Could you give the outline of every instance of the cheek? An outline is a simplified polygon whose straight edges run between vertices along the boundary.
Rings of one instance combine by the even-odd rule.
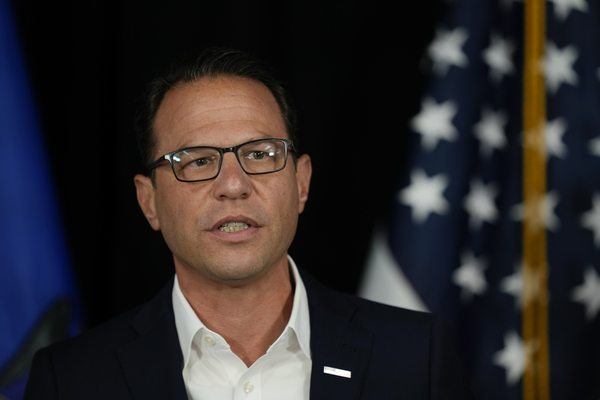
[[[193,198],[185,193],[166,190],[158,194],[157,203],[157,214],[165,240],[169,241],[170,237],[179,235],[189,230],[189,224],[194,221],[194,215],[191,211],[195,209],[193,202]]]
[[[298,217],[298,210],[299,200],[298,196],[297,185],[289,183],[287,184],[283,184],[278,187],[274,187],[274,194],[273,198],[276,199],[278,215],[281,223],[281,228],[284,233],[289,230],[291,235],[294,235]]]

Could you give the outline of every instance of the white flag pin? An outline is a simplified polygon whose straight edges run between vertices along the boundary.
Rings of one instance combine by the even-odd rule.
[[[351,378],[351,371],[336,368],[325,366],[323,372],[327,374],[338,376],[346,378]]]

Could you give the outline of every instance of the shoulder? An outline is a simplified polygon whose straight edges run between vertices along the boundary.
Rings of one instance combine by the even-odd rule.
[[[456,352],[453,337],[449,326],[440,318],[430,313],[414,311],[378,303],[329,289],[304,272],[302,276],[307,292],[311,324],[311,342],[316,352],[325,351],[329,347],[341,342],[368,355],[365,367],[366,375],[363,391],[365,398],[386,398],[389,393],[400,385],[408,398],[427,398],[470,399],[469,387],[464,368]],[[312,333],[318,334],[314,339]]]
[[[171,299],[172,281],[154,298],[148,302],[130,310],[98,326],[84,332],[76,336],[49,346],[39,351],[34,359],[34,364],[43,360],[51,365],[56,373],[69,371],[73,373],[90,371],[98,366],[116,365],[118,361],[118,349],[134,341],[146,332],[152,330],[154,326],[162,322],[174,319]]]
[[[131,322],[139,312],[140,308],[136,308],[97,327],[74,337],[41,349],[34,355],[24,398],[28,400],[66,398],[77,398],[85,393],[86,398],[102,398],[102,396],[113,396],[113,392],[107,392],[109,386],[103,387],[102,382],[111,381],[114,387],[125,387],[125,383],[119,371],[119,364],[117,352],[119,347],[135,338],[135,334],[131,328]]]
[[[135,339],[143,333],[152,329],[157,323],[164,322],[165,318],[173,319],[172,299],[171,295],[173,284],[172,278],[155,297],[143,305],[134,308],[102,324],[79,335],[49,347],[52,353],[59,352],[63,353],[87,351],[96,352],[102,352],[108,349],[114,349]]]
[[[123,395],[129,392],[129,378],[135,380],[135,373],[130,372],[145,370],[144,374],[158,373],[167,376],[172,365],[177,365],[180,360],[180,356],[171,299],[172,280],[154,299],[101,325],[72,338],[39,350],[33,360],[25,397],[29,400],[61,398],[68,399],[87,398],[85,399],[130,398]],[[154,366],[164,366],[164,370],[147,367],[152,361]]]
[[[360,330],[373,337],[383,353],[390,349],[420,349],[420,354],[425,355],[429,353],[434,342],[441,340],[448,343],[453,343],[452,335],[448,326],[442,319],[430,313],[410,310],[378,303],[328,288],[304,272],[302,276],[307,292],[312,330],[326,330],[337,329],[331,321],[336,321]]]
[[[143,306],[139,306],[120,315],[98,326],[84,332],[76,336],[50,346],[46,349],[52,354],[59,354],[63,357],[71,354],[78,358],[82,358],[83,354],[91,353],[104,354],[110,349],[114,349],[136,337],[134,330],[131,329],[131,324]]]
[[[439,345],[454,347],[452,334],[448,325],[445,321],[431,313],[410,310],[378,303],[349,294],[338,292],[323,285],[303,270],[302,278],[307,291],[311,324],[311,330],[322,332],[339,329],[332,321],[363,332],[374,339],[374,349],[384,357],[397,352],[413,354],[424,362],[428,362],[432,353],[439,351]]]
[[[319,308],[325,308],[337,314],[345,314],[351,318],[355,323],[363,323],[371,325],[375,324],[379,324],[383,325],[400,323],[407,326],[431,326],[438,318],[430,313],[410,310],[398,307],[391,306],[364,299],[350,294],[339,292],[325,286],[319,282],[306,271],[300,270],[304,284],[306,288],[309,299],[309,303],[318,305]]]

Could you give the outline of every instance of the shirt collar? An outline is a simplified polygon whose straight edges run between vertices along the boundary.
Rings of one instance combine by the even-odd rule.
[[[300,346],[304,354],[309,360],[311,359],[310,342],[310,338],[311,332],[310,323],[308,302],[306,290],[296,265],[292,258],[288,255],[289,266],[295,281],[295,288],[292,312],[291,313],[290,318],[284,332],[289,328],[295,332]]]
[[[172,294],[173,309],[175,318],[175,322],[183,357],[183,367],[187,365],[190,354],[193,339],[196,333],[205,327],[193,310],[181,290],[179,284],[177,275],[175,275],[174,284]]]
[[[301,349],[307,358],[311,360],[310,343],[310,324],[307,294],[296,265],[292,258],[288,254],[288,263],[295,282],[295,288],[292,311],[287,325],[281,336],[285,335],[287,331],[291,329],[295,334]],[[175,322],[183,357],[183,367],[188,364],[192,343],[196,334],[200,331],[205,329],[208,330],[195,313],[180,289],[177,275],[175,275],[174,284],[172,294],[173,309],[175,318]],[[280,337],[275,343],[281,339]]]

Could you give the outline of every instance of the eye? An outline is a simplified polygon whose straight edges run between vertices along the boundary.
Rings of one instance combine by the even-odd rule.
[[[207,166],[213,163],[216,157],[202,157],[190,161],[186,164],[185,164],[184,168],[198,168]]]
[[[196,159],[192,164],[195,166],[197,166],[199,167],[207,165],[212,161],[206,158]]]
[[[252,161],[267,160],[277,155],[273,149],[265,149],[263,150],[251,150],[247,151],[242,154],[242,157],[247,160]]]

